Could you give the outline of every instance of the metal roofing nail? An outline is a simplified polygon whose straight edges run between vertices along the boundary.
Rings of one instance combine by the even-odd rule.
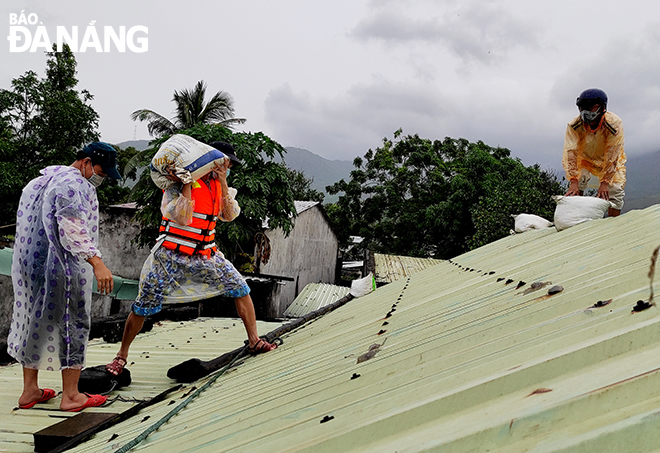
[[[555,285],[548,290],[548,293],[549,295],[553,295],[563,291],[565,289],[560,285]]]
[[[597,301],[592,307],[593,308],[599,308],[607,305],[612,302],[612,299],[608,299],[610,300],[601,301]]]
[[[642,300],[639,300],[634,307],[633,306],[632,312],[640,312],[645,310],[649,308],[655,304],[651,304]]]

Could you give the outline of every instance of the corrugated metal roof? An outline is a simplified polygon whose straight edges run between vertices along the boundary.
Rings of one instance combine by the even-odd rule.
[[[287,309],[284,313],[284,317],[295,318],[301,317],[320,308],[335,302],[350,293],[351,288],[321,283],[311,283],[306,286]]]
[[[193,357],[203,360],[209,360],[243,345],[246,335],[241,319],[227,318],[199,318],[193,321],[181,322],[164,321],[156,324],[150,332],[139,334],[132,346],[129,358],[129,368],[133,381],[131,385],[117,392],[112,392],[110,398],[122,397],[125,401],[116,400],[106,407],[85,409],[86,412],[123,412],[133,407],[140,401],[146,401],[176,386],[175,382],[165,375],[169,368]],[[15,452],[34,452],[33,433],[76,414],[58,411],[61,396],[44,404],[40,404],[29,410],[14,409],[22,389],[22,370],[18,364],[0,367],[0,380],[3,390],[0,394],[0,451]],[[87,366],[93,366],[107,363],[114,357],[119,345],[106,343],[100,339],[90,341],[87,357]],[[41,386],[61,391],[61,373],[41,371],[39,376]],[[165,400],[166,405],[178,402],[197,384],[185,384],[182,388],[172,393]],[[258,332],[263,335],[281,325],[283,323],[269,323],[258,321]],[[135,430],[143,429],[142,419],[151,413],[151,408],[143,410],[132,422]],[[112,444],[106,444],[104,449],[113,451]],[[112,432],[101,434],[110,437]]]
[[[588,222],[558,233],[553,229],[535,230],[508,237],[385,286],[285,335],[283,346],[267,354],[249,358],[216,381],[186,407],[138,445],[135,451],[213,451],[279,452],[396,451],[496,452],[655,451],[660,438],[660,318],[657,307],[633,313],[635,302],[649,298],[648,274],[651,253],[660,243],[660,205],[614,218]],[[167,400],[110,429],[72,451],[113,451],[126,444],[170,411]],[[564,286],[564,291],[549,297],[546,286],[530,292],[535,281]],[[174,333],[167,333],[154,341],[173,356],[181,353],[166,345]]]
[[[0,275],[11,276],[11,266],[13,251],[14,250],[10,248],[6,247],[4,248],[0,248]]]
[[[441,260],[394,255],[378,254],[374,254],[375,268],[375,276],[377,284],[390,283],[409,276],[415,273],[442,262]]]
[[[294,201],[294,203],[297,215],[299,215],[303,212],[315,206],[320,204],[319,202],[311,201]],[[268,230],[269,226],[268,218],[267,218],[262,221],[262,227]]]
[[[319,202],[313,201],[294,201],[295,206],[297,213],[298,214],[299,214],[319,204]]]

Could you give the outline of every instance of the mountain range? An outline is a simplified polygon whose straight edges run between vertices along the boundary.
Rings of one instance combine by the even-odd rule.
[[[627,178],[625,202],[623,212],[635,209],[642,209],[655,204],[660,204],[660,151],[628,157],[627,168]],[[285,163],[289,168],[302,171],[308,178],[312,179],[311,187],[325,194],[324,203],[332,203],[337,201],[337,195],[332,196],[326,193],[325,187],[343,179],[348,181],[353,167],[352,161],[342,160],[328,160],[308,150],[294,147],[286,147]],[[135,140],[116,144],[122,148],[132,146],[138,150],[142,150],[148,147],[149,140]],[[561,178],[563,171],[559,170],[555,172]]]

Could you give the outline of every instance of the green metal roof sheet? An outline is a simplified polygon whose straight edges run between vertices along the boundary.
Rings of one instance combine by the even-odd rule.
[[[322,283],[311,283],[305,286],[305,287],[288,308],[284,312],[284,317],[295,318],[301,317],[318,309],[335,302],[350,293],[352,288]]]
[[[124,412],[134,407],[141,401],[147,401],[178,386],[175,382],[166,376],[168,369],[186,359],[194,357],[204,360],[209,360],[243,345],[246,335],[241,319],[229,318],[200,318],[186,322],[163,321],[156,323],[151,331],[139,334],[131,347],[128,368],[131,372],[132,382],[130,386],[111,393],[109,397],[113,402],[106,407],[84,409],[87,412]],[[33,433],[77,414],[58,411],[60,396],[44,404],[40,404],[29,410],[16,409],[18,398],[22,390],[22,371],[18,363],[0,368],[0,382],[3,390],[0,394],[0,451],[15,452],[34,452]],[[87,367],[108,363],[116,353],[120,345],[106,343],[101,338],[90,341],[87,356]],[[39,375],[40,385],[61,392],[61,373],[41,371]],[[172,402],[178,403],[195,388],[196,384],[186,384],[169,394],[165,401],[167,408],[175,407]],[[132,422],[136,431],[145,428],[140,421],[147,415],[151,415],[152,407],[142,410]],[[263,335],[283,324],[257,321],[258,332]],[[111,443],[98,450],[93,447],[91,451],[114,451]],[[100,434],[96,438],[111,437],[114,431]]]
[[[376,283],[381,284],[390,283],[409,276],[415,273],[442,262],[441,260],[426,258],[411,257],[396,255],[374,254],[375,272]]]
[[[136,280],[128,279],[114,275],[113,276],[113,291],[107,295],[116,299],[123,300],[134,300],[137,298],[139,287],[139,282]],[[98,293],[97,283],[96,279],[93,279],[92,290],[93,292]]]
[[[214,451],[284,452],[391,451],[495,452],[656,451],[660,440],[660,319],[657,306],[640,312],[631,311],[638,300],[648,300],[650,255],[660,243],[660,205],[641,211],[632,211],[617,218],[592,221],[558,233],[555,229],[535,230],[511,236],[382,287],[283,336],[284,344],[272,353],[247,358],[219,378],[187,406],[135,447],[136,451]],[[117,451],[171,411],[167,398],[70,451]],[[160,353],[184,360],[192,353],[168,347],[186,323],[167,332],[153,334]],[[154,374],[138,351],[145,350],[135,343],[135,386],[146,386]],[[563,285],[564,291],[551,296],[546,293],[550,285]],[[534,282],[553,282],[532,292]],[[194,383],[199,389],[207,379]],[[116,346],[96,345],[91,349]]]
[[[6,247],[4,248],[0,248],[0,275],[11,276],[11,266],[13,251],[14,250],[10,248]]]

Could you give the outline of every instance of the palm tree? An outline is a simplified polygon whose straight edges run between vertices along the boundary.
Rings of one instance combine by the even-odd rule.
[[[208,102],[204,101],[206,90],[206,85],[205,81],[199,81],[192,90],[185,89],[174,92],[173,101],[176,105],[176,116],[171,120],[149,109],[143,109],[137,110],[131,114],[131,120],[147,121],[149,134],[156,137],[161,137],[173,134],[179,130],[186,129],[198,124],[219,124],[229,128],[236,124],[243,124],[247,119],[234,117],[233,99],[228,93],[221,91],[217,92]]]

